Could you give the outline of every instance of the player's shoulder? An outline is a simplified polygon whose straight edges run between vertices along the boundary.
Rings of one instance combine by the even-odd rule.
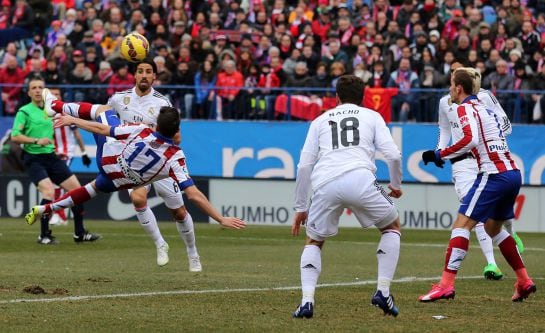
[[[130,96],[132,93],[132,89],[129,89],[117,92],[116,92],[110,97],[110,101],[119,101],[126,97],[126,96]]]
[[[151,97],[166,104],[167,106],[171,106],[170,100],[165,96],[159,92],[155,90],[153,90],[151,94]]]

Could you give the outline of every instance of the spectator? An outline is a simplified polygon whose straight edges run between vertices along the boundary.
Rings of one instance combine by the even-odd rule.
[[[34,21],[35,17],[33,9],[28,5],[27,1],[23,0],[16,0],[15,5],[11,13],[11,26],[29,31],[33,31],[35,22]]]
[[[10,17],[11,4],[10,0],[2,0],[1,4],[0,17],[0,30],[8,29],[7,28],[11,26]]]
[[[292,95],[308,95],[308,91],[304,89],[310,86],[311,77],[308,74],[308,69],[305,62],[300,61],[296,63],[295,69],[293,75],[288,75],[288,78],[285,84],[285,86],[293,89],[289,93]]]
[[[116,92],[125,90],[129,88],[134,84],[134,77],[128,70],[128,64],[119,62],[116,66],[117,66],[114,73],[110,79],[109,86],[107,90],[108,95],[111,96]]]
[[[417,104],[418,98],[418,94],[410,91],[410,89],[420,87],[418,76],[415,72],[411,70],[410,60],[406,58],[402,58],[399,65],[399,69],[391,73],[387,87],[394,87],[399,88],[399,93],[392,99],[392,111],[393,117],[392,121],[408,122],[409,118],[414,118],[416,112],[418,108]]]
[[[112,77],[113,73],[110,63],[106,61],[100,61],[98,72],[93,76],[93,84],[105,85],[109,85],[111,77]],[[106,88],[99,88],[101,89],[96,89],[94,94],[89,94],[89,102],[95,104],[104,104],[108,100],[108,96],[106,93]]]
[[[43,77],[45,82],[47,86],[53,86],[57,85],[64,84],[65,80],[64,81],[65,77],[62,72],[58,69],[56,60],[52,58],[51,58],[47,60],[46,64],[46,68],[44,72],[43,73]]]
[[[534,29],[532,22],[528,21],[522,22],[522,31],[518,34],[518,38],[522,41],[522,47],[524,51],[525,57],[526,58],[522,60],[528,60],[530,56],[540,49],[541,40],[540,36]]]
[[[510,94],[508,93],[498,92],[504,90],[512,90],[514,82],[514,77],[508,73],[508,64],[505,60],[501,59],[495,63],[496,70],[488,75],[482,82],[483,88],[488,89],[496,96],[501,105],[513,105],[510,102]],[[508,107],[505,111],[509,119],[513,119],[513,109]]]
[[[207,60],[202,63],[200,70],[195,75],[194,83],[195,87],[195,103],[191,117],[195,119],[206,119],[210,117],[214,103],[215,95],[214,86],[215,88],[217,77],[212,62]]]
[[[303,61],[307,64],[307,68],[309,69],[309,75],[314,75],[316,71],[318,63],[319,63],[319,56],[315,53],[310,45],[305,45],[302,49],[302,53],[298,60]]]
[[[343,63],[341,62],[335,62],[331,64],[330,69],[330,80],[331,80],[329,88],[334,89],[336,88],[337,82],[340,77],[346,73],[346,69]]]
[[[4,60],[6,66],[0,69],[0,82],[7,84],[23,84],[25,79],[25,72],[18,66],[16,58],[10,54],[6,54]],[[15,114],[17,105],[18,105],[21,94],[22,88],[17,86],[7,87],[3,86],[1,91],[4,114],[12,116]]]
[[[348,62],[348,56],[345,51],[341,50],[340,46],[340,42],[338,40],[334,40],[330,42],[329,41],[329,45],[325,47],[325,53],[322,58],[322,62],[326,63],[328,66],[335,62],[340,62],[346,66]]]
[[[294,75],[296,63],[300,61],[301,53],[299,49],[294,48],[292,51],[291,56],[285,60],[282,67],[285,73],[289,75]]]
[[[373,65],[370,79],[366,82],[366,86],[373,88],[383,88],[387,87],[389,80],[389,75],[385,69],[384,61],[376,61]]]
[[[509,118],[515,122],[520,123],[520,122],[527,123],[531,122],[530,110],[530,96],[523,93],[512,94],[510,101],[512,105],[508,105],[508,109],[513,109],[513,118]],[[532,84],[526,72],[526,64],[520,60],[515,63],[514,67],[514,71],[513,90],[519,91],[524,90],[529,90]]]
[[[437,122],[437,117],[436,106],[438,104],[440,93],[436,92],[425,92],[420,95],[420,112],[416,112],[418,122]],[[424,66],[419,78],[422,88],[433,89],[440,89],[446,85],[446,78],[430,64]]]
[[[165,85],[170,83],[171,82],[172,74],[166,67],[166,61],[164,57],[159,55],[160,56],[156,56],[153,60],[156,65],[157,69],[155,83],[160,86],[161,85]]]
[[[458,37],[458,33],[461,26],[466,23],[463,17],[463,13],[461,9],[453,9],[451,18],[446,21],[445,25],[442,32],[442,36],[448,39],[446,40],[454,41]]]
[[[312,21],[311,25],[313,33],[318,36],[321,40],[321,42],[325,42],[327,38],[327,34],[331,28],[331,24],[329,14],[329,10],[327,7],[323,9],[321,8],[317,8],[318,19]]]
[[[273,115],[273,109],[276,98],[278,91],[272,91],[271,88],[279,88],[281,84],[280,80],[269,64],[263,64],[261,67],[261,72],[258,83],[258,88],[266,88],[259,90],[260,95],[265,101],[265,108],[268,120],[271,120]],[[263,115],[258,111],[257,117],[261,119]]]
[[[191,114],[193,107],[194,91],[188,87],[184,87],[184,88],[172,90],[170,94],[171,94],[174,103],[182,113],[182,117],[189,118]],[[171,77],[170,84],[173,85],[177,85],[190,86],[194,85],[194,80],[195,76],[189,65],[188,61],[182,61],[177,64],[177,69]]]
[[[244,79],[242,74],[236,70],[236,63],[232,60],[227,60],[223,65],[223,71],[218,74],[217,86],[218,88],[218,96],[220,97],[221,105],[221,119],[240,119],[244,117],[239,106],[239,95],[240,89],[244,84]]]
[[[63,33],[62,28],[62,22],[58,20],[54,20],[51,24],[51,26],[52,30],[47,34],[46,44],[48,48],[52,48],[57,42],[58,35],[62,33]]]
[[[544,113],[545,115],[545,66],[541,66],[540,70],[534,78],[533,78],[531,86],[532,90],[537,90],[543,92],[540,94],[534,94],[531,96],[534,103],[535,103],[533,108],[532,117],[532,123],[539,123],[543,124],[545,120]]]
[[[316,74],[310,78],[309,87],[311,88],[320,88],[325,89],[330,87],[330,79],[327,72],[327,65],[321,62],[317,65],[316,70]],[[325,91],[316,91],[312,90],[311,93],[311,98],[321,98],[330,94]]]

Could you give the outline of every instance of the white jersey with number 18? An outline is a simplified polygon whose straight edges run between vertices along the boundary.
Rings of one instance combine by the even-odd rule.
[[[314,190],[331,181],[342,174],[355,169],[364,168],[376,173],[375,154],[377,150],[382,152],[387,161],[390,175],[390,180],[393,187],[399,189],[401,185],[401,154],[394,142],[390,132],[380,114],[370,109],[360,107],[354,104],[343,104],[326,112],[312,122],[309,129],[301,154],[301,159],[298,165],[297,185],[296,194],[297,198],[296,209],[301,208],[306,205],[305,201],[309,186],[308,181],[309,177]],[[312,168],[312,175],[306,175],[306,170]]]

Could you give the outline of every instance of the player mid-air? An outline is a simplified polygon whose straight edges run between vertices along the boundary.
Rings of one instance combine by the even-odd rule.
[[[180,119],[178,111],[171,107],[162,107],[157,118],[156,131],[145,125],[132,125],[120,126],[120,120],[108,106],[95,106],[91,110],[73,109],[67,110],[56,119],[55,126],[75,125],[80,128],[96,134],[97,148],[97,160],[99,168],[99,174],[96,179],[86,185],[71,191],[62,197],[47,205],[34,206],[31,211],[25,217],[27,224],[33,224],[39,216],[85,202],[96,196],[98,192],[107,193],[146,185],[158,180],[170,177],[175,180],[191,201],[205,213],[225,227],[237,229],[245,228],[245,222],[238,218],[232,217],[225,217],[219,214],[204,195],[195,185],[188,172],[184,153],[172,140],[180,134]],[[45,109],[48,114],[53,116],[56,112],[50,108],[54,97],[46,92]],[[106,140],[107,136],[117,140]]]

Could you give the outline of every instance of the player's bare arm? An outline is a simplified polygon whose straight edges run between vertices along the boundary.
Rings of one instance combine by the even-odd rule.
[[[74,125],[84,130],[97,134],[105,136],[110,136],[110,130],[111,126],[100,123],[94,121],[90,121],[70,116],[71,115],[62,114],[55,119],[54,127],[56,128],[64,126]]]
[[[246,224],[243,220],[235,217],[227,217],[223,216],[214,208],[206,197],[196,186],[192,185],[184,189],[184,191],[190,201],[196,205],[204,212],[223,226],[229,228],[237,229],[241,229],[245,228]]]

